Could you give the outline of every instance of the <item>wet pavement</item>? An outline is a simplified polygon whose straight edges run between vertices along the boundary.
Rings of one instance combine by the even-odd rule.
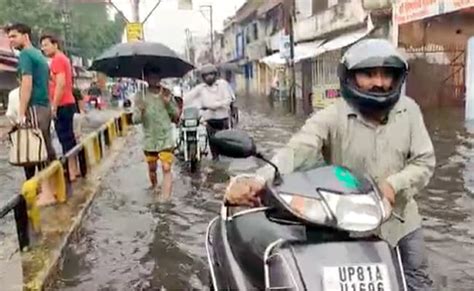
[[[104,180],[101,193],[97,196],[75,240],[68,248],[62,262],[58,280],[52,290],[183,290],[207,288],[208,276],[204,242],[207,224],[217,214],[225,182],[231,172],[252,171],[259,166],[253,159],[241,160],[225,159],[215,165],[205,161],[199,174],[190,175],[178,164],[174,169],[175,187],[171,203],[157,203],[155,194],[148,190],[146,171],[140,147],[140,133],[135,133],[136,139],[123,152],[123,159],[117,160],[113,169]],[[474,124],[471,132],[465,128],[462,118],[462,110],[451,109],[427,113],[425,117],[435,145],[439,166],[428,189],[418,196],[421,211],[423,215],[429,258],[437,290],[472,290],[474,285],[474,203],[474,159]],[[240,127],[254,137],[264,153],[271,155],[275,149],[284,144],[303,122],[278,107],[273,108],[263,101],[257,102],[251,98],[242,98],[240,105],[243,109]]]
[[[13,213],[11,213],[1,220],[0,229],[0,283],[3,290],[22,290],[22,284],[23,278],[20,254],[18,250],[18,245],[14,220]],[[0,191],[0,203],[2,204],[15,195],[19,194],[24,180],[23,168],[18,167],[14,167],[8,164],[8,151],[6,134],[11,127],[5,116],[0,116],[0,185],[2,185]],[[89,113],[82,123],[83,125],[80,135],[83,136],[95,130],[108,120],[119,113],[115,110],[106,110],[104,111],[94,111]],[[59,154],[61,150],[58,140],[54,136],[53,145]]]

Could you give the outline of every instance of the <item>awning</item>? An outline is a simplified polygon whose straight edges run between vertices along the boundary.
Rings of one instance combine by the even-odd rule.
[[[324,43],[324,39],[319,41],[315,41],[307,43],[301,44],[296,45],[294,49],[295,59],[295,63],[296,63],[304,59],[311,58],[314,54],[318,47],[320,47]],[[271,67],[275,67],[282,66],[286,65],[287,59],[283,58],[279,52],[278,52],[259,60]]]
[[[340,35],[334,39],[327,41],[316,49],[315,56],[331,51],[339,49],[350,45],[360,40],[366,36],[373,31],[374,27],[373,23],[369,15],[367,22],[367,27],[356,31]]]
[[[295,47],[295,64],[305,59],[316,57],[324,53],[342,48],[350,45],[358,41],[366,36],[373,31],[374,27],[371,17],[369,16],[367,20],[367,27],[359,30],[343,34],[331,40],[318,40],[311,42],[297,44]],[[283,66],[287,63],[286,59],[281,57],[280,53],[279,52],[259,60],[271,67]]]

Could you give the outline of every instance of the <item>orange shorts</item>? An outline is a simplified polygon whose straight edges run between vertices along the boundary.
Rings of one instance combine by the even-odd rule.
[[[172,164],[174,160],[174,156],[171,151],[152,152],[146,151],[144,152],[145,156],[145,159],[147,163],[160,161],[163,163]]]

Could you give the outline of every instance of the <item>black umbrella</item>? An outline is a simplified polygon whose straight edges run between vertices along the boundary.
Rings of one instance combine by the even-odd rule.
[[[119,77],[142,78],[144,67],[151,68],[155,71],[158,70],[162,78],[182,77],[195,67],[183,60],[172,50],[163,44],[150,42],[134,42],[132,43],[123,43],[115,45],[107,50],[95,60],[89,70],[102,72],[111,77]]]

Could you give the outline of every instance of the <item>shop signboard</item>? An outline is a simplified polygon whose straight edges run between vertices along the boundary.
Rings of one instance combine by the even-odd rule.
[[[395,2],[393,12],[394,10],[394,16],[396,23],[401,24],[407,23],[431,17],[444,14],[471,7],[474,7],[474,0],[400,0]]]

